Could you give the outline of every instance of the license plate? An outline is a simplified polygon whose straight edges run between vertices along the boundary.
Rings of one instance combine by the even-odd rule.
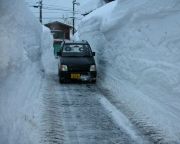
[[[80,79],[80,74],[71,74],[71,79]]]

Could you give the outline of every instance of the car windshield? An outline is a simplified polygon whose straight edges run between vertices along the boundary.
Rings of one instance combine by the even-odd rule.
[[[91,53],[90,46],[86,44],[65,44],[62,51],[62,56],[70,57],[79,56],[87,57],[91,56]]]

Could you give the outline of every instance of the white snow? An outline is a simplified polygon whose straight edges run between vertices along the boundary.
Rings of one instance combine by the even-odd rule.
[[[11,0],[7,1],[5,0],[1,0],[0,9],[0,41],[1,45],[0,50],[1,51],[0,56],[0,70],[1,72],[0,77],[7,75],[7,69],[22,67],[22,63],[29,60],[32,61],[36,61],[39,57],[40,59],[40,46],[41,41],[39,41],[39,40],[41,36],[41,26],[37,21],[31,14],[24,5],[24,1],[22,0]],[[12,9],[16,9],[13,12]]]
[[[42,72],[41,55],[46,53],[50,48],[51,50],[50,44],[48,45],[50,34],[47,30],[43,30],[41,25],[27,8],[23,0],[1,0],[0,3],[0,144],[39,144],[41,140],[40,121],[41,105],[41,101],[40,92],[42,80]],[[44,67],[46,64],[44,60]]]
[[[137,144],[143,144],[145,143],[145,139],[142,138],[144,137],[140,137],[136,130],[134,129],[136,129],[125,115],[120,111],[103,96],[104,97],[99,96],[100,102],[109,114],[110,116],[118,126],[123,128],[130,137],[137,142],[139,143]],[[146,143],[148,143],[147,141]]]
[[[105,3],[104,0],[85,0],[87,1],[82,1],[80,4],[80,9],[82,14],[90,12],[100,7]]]
[[[97,53],[98,74],[100,75],[99,84],[108,89],[113,93],[112,99],[117,102],[120,102],[123,107],[126,111],[122,109],[125,114],[130,113],[132,117],[131,118],[141,122],[145,127],[151,127],[155,128],[161,132],[167,142],[171,143],[175,142],[180,143],[180,127],[179,123],[180,119],[180,51],[180,28],[180,4],[179,0],[118,0],[102,6],[104,3],[99,0],[83,4],[86,12],[97,9],[83,19],[79,25],[79,29],[76,36],[82,39],[87,39]],[[41,140],[40,136],[41,132],[40,127],[41,105],[41,88],[43,75],[42,71],[44,66],[46,72],[50,72],[53,68],[52,63],[56,62],[53,57],[52,48],[52,38],[48,29],[42,27],[38,21],[32,15],[26,7],[23,0],[1,0],[0,3],[0,102],[0,143],[5,144],[29,144],[33,143],[38,144]],[[123,119],[118,117],[115,108],[109,105],[106,110],[111,109],[116,122]],[[121,115],[125,121],[121,121],[125,123],[128,121]],[[100,101],[103,103],[107,104],[107,101]]]
[[[180,51],[180,28],[180,4],[179,0],[125,0],[119,0],[110,3],[96,10],[87,16],[80,22],[78,32],[76,35],[81,39],[85,39],[89,41],[93,48],[97,53],[97,60],[99,72],[101,79],[101,85],[111,90],[116,96],[116,100],[121,102],[128,110],[133,112],[134,116],[141,121],[146,122],[146,125],[160,129],[166,140],[170,142],[180,142],[180,127],[179,123],[180,119]]]
[[[54,65],[56,64],[57,67],[57,61],[54,57],[53,50],[53,36],[49,33],[51,33],[49,29],[48,28],[44,26],[43,29],[42,42],[42,61],[43,67],[45,71],[45,73],[50,73],[54,72]]]

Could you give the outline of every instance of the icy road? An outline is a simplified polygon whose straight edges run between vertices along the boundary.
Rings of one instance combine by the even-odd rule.
[[[59,144],[63,143],[68,144],[132,144],[149,143],[146,137],[145,137],[129,122],[127,118],[108,101],[106,97],[109,93],[99,87],[97,83],[96,85],[90,84],[59,84],[58,79],[57,71],[45,74],[44,80],[42,88],[42,102],[43,100],[41,124],[42,137],[41,139],[42,143],[53,144]]]

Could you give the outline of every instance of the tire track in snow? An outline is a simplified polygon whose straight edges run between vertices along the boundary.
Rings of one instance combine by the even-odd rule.
[[[96,86],[88,84],[88,85],[82,84],[84,85],[71,84],[67,84],[69,85],[60,85],[63,87],[64,95],[62,102],[62,106],[63,105],[66,112],[64,116],[65,120],[64,125],[66,136],[66,138],[65,143],[69,144],[73,143],[74,144],[95,144],[93,143],[100,144],[133,144],[131,143],[136,144],[137,142],[132,139],[129,134],[125,132],[123,128],[118,126],[114,122],[112,118],[109,114],[104,108],[99,100],[100,100],[98,95],[100,94],[97,90]]]
[[[42,129],[42,138],[41,143],[44,144],[63,144],[64,142],[64,134],[62,118],[62,111],[60,105],[60,101],[59,97],[60,95],[56,93],[56,89],[55,89],[57,84],[55,80],[55,76],[53,75],[46,75],[45,81],[45,85],[43,89],[43,108],[42,106],[43,111],[41,123]]]
[[[164,139],[165,137],[162,133],[162,131],[158,129],[159,128],[153,126],[153,124],[148,122],[150,120],[145,116],[142,118],[136,116],[136,112],[132,110],[131,110],[125,105],[119,100],[121,99],[116,99],[116,97],[112,94],[110,90],[105,89],[101,86],[102,87],[98,87],[100,93],[102,93],[107,100],[118,110],[122,112],[136,128],[143,136],[144,137],[150,141],[151,143],[156,144],[171,144]],[[177,144],[173,142],[172,142],[170,143]]]
[[[46,75],[45,84],[43,88],[43,108],[42,106],[43,111],[41,124],[42,128],[42,139],[41,143],[44,144],[103,144],[134,144],[139,143],[132,138],[120,124],[115,123],[112,115],[107,111],[102,104],[101,97],[104,97],[104,94],[98,89],[96,85],[86,84],[67,84],[59,85],[58,78],[56,74],[50,74]]]

